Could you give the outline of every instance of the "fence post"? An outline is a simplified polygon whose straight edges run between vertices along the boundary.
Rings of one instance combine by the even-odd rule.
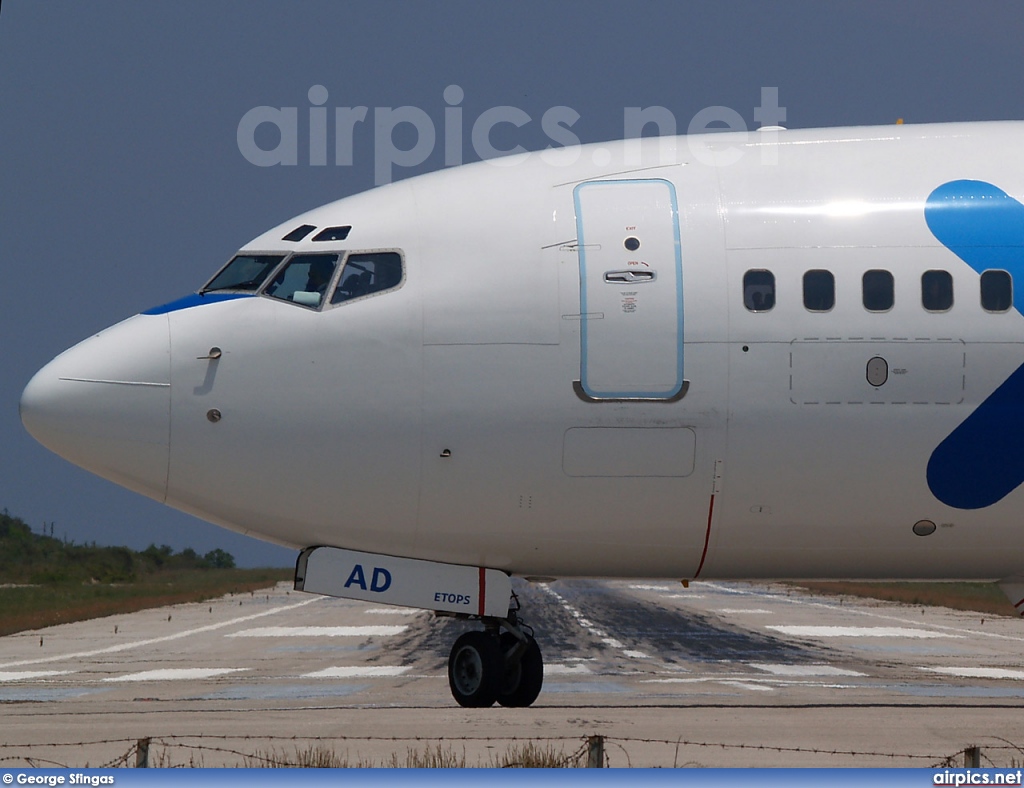
[[[588,749],[587,768],[604,768],[604,737],[600,735],[595,735],[588,738]]]
[[[964,768],[980,768],[981,750],[979,746],[971,746],[964,749]]]
[[[149,745],[151,740],[149,736],[138,740],[136,750],[136,757],[135,768],[148,768]]]

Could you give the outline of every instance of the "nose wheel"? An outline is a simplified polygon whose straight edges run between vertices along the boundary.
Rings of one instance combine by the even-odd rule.
[[[490,707],[496,702],[505,707],[526,707],[531,705],[539,695],[543,681],[543,662],[541,653],[534,637],[519,626],[514,616],[507,619],[485,619],[486,630],[466,632],[457,639],[451,651],[448,666],[449,685],[454,698],[459,705],[473,708]],[[503,626],[507,631],[499,632]]]

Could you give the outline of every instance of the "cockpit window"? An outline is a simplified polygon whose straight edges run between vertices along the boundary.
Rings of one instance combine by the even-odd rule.
[[[336,304],[393,288],[400,284],[403,277],[402,256],[395,252],[366,253],[350,254],[346,261],[337,286],[331,298],[331,304]]]
[[[276,266],[284,259],[284,255],[237,255],[199,292],[203,293],[220,290],[230,290],[253,291],[258,289]]]
[[[305,306],[317,308],[322,304],[338,266],[339,254],[308,254],[293,256],[289,261],[273,278],[264,290],[264,294],[278,299],[290,301]]]

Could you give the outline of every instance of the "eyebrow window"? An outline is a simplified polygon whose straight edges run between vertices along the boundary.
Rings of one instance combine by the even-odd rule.
[[[337,304],[393,288],[401,283],[403,276],[402,258],[398,253],[392,252],[350,254],[347,258],[337,286],[331,298],[331,304]]]
[[[803,276],[803,296],[804,306],[810,311],[824,312],[832,309],[835,303],[835,286],[833,273],[826,270],[809,270]]]
[[[771,310],[775,304],[775,281],[774,274],[768,270],[755,270],[746,271],[743,280],[743,296],[745,308],[753,312],[763,312]]]
[[[889,271],[877,269],[864,272],[862,279],[862,292],[864,309],[874,312],[884,312],[892,308],[894,304],[894,280],[892,275]]]
[[[947,271],[939,270],[931,270],[923,273],[921,278],[922,286],[922,304],[927,311],[934,312],[946,311],[952,308],[953,302],[953,284],[951,275]]]
[[[346,240],[351,230],[351,226],[339,226],[337,227],[330,227],[323,230],[312,238],[312,242],[337,241]]]
[[[304,224],[294,229],[284,236],[283,235],[282,240],[292,242],[297,242],[302,240],[311,232],[317,228],[312,225]]]
[[[981,273],[980,281],[981,303],[984,310],[992,312],[1007,312],[1013,304],[1012,277],[1007,271],[995,270],[987,270]]]

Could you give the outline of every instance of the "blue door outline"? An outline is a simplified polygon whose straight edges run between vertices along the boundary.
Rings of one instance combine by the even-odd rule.
[[[687,392],[683,372],[684,323],[683,318],[683,277],[678,205],[674,184],[664,179],[589,180],[574,187],[574,198],[580,278],[581,352],[580,382],[576,392],[584,399],[595,401],[619,400],[676,401]],[[644,342],[643,324],[634,331],[624,324],[618,311],[594,312],[596,299],[587,294],[592,287],[614,288],[605,275],[626,266],[628,253],[623,250],[621,239],[628,236],[627,220],[635,217],[636,209],[629,201],[630,193],[623,191],[622,220],[615,229],[587,234],[582,193],[594,187],[605,189],[631,186],[635,196],[637,186],[645,187],[641,195],[648,198],[656,193],[648,187],[660,189],[670,217],[669,261],[657,260],[657,270],[662,274],[661,295],[665,296],[664,279],[671,278],[675,286],[670,294],[672,307],[660,309],[665,315],[657,317],[656,326],[660,342],[672,345],[669,361],[664,353],[654,359],[668,371],[659,372],[666,384],[651,386],[649,381],[609,386],[594,379],[589,361],[592,353],[617,349],[602,346],[610,340],[621,343]],[[639,289],[657,286],[654,280],[636,285],[636,292],[650,292]],[[606,243],[605,232],[618,239],[616,243]]]

